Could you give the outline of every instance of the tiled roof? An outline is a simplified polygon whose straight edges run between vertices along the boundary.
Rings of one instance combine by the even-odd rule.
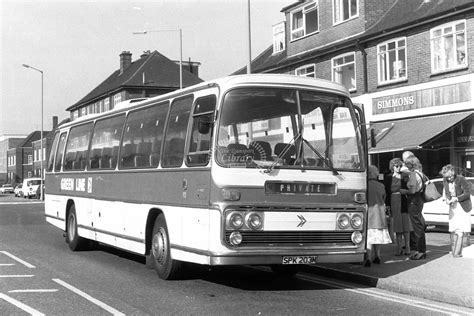
[[[35,131],[31,133],[16,147],[32,147],[32,143],[41,139],[41,131]],[[50,132],[50,131],[43,131],[43,138],[47,138]]]
[[[104,97],[107,93],[112,93],[123,87],[148,87],[168,89],[179,89],[179,65],[156,51],[154,51],[133,62],[120,75],[120,69],[116,70],[105,80],[75,104],[65,110],[70,111],[86,103],[92,102],[96,99]],[[190,72],[183,66],[183,87],[187,87],[204,81]]]
[[[381,16],[377,22],[367,29],[363,37],[370,37],[377,34],[399,29],[408,26],[416,24],[420,22],[427,21],[433,18],[445,15],[451,12],[456,12],[465,8],[474,7],[474,0],[457,0],[453,1],[441,0],[396,0],[390,8]]]
[[[360,37],[360,39],[369,40],[375,36],[399,29],[436,18],[446,14],[457,12],[463,9],[474,8],[474,0],[395,0],[392,5],[384,14],[380,16],[378,21],[368,28]],[[316,56],[323,51],[316,48],[305,55],[287,56],[287,50],[274,55],[272,55],[272,45],[251,61],[252,72],[260,72],[290,63],[294,60],[299,60],[309,55]],[[233,75],[246,73],[246,66],[231,74]],[[283,9],[286,10],[301,3],[301,0]],[[351,37],[350,42],[356,40]],[[337,43],[342,46],[344,43]],[[373,2],[379,0],[369,0]]]

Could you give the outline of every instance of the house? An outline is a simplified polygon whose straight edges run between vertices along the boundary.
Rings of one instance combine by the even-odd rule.
[[[388,173],[389,161],[406,150],[411,150],[419,157],[428,176],[436,176],[443,165],[450,163],[460,167],[461,174],[473,175],[474,153],[474,101],[474,2],[470,0],[445,1],[439,0],[335,0],[327,1],[305,0],[296,2],[281,9],[286,20],[273,26],[273,44],[251,62],[251,73],[284,73],[326,79],[340,83],[348,89],[354,103],[364,104],[366,119],[375,133],[378,144],[369,150],[371,164],[377,165],[382,172]],[[233,74],[247,72],[245,66]]]
[[[119,103],[130,99],[151,97],[167,93],[176,90],[180,88],[180,71],[179,62],[172,61],[155,50],[152,52],[148,51],[143,53],[138,60],[132,62],[132,54],[127,51],[123,51],[120,55],[120,68],[115,71],[106,79],[80,100],[66,109],[70,114],[71,119],[73,120],[88,114],[99,113],[111,110]],[[198,77],[198,70],[201,63],[189,61],[182,61],[182,79],[183,87],[187,87],[204,81]]]

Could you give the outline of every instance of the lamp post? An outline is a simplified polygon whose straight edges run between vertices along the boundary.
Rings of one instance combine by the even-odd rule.
[[[40,187],[40,197],[43,201],[44,197],[43,186],[43,158],[44,160],[43,151],[43,129],[44,131],[43,124],[43,113],[44,105],[43,107],[44,92],[43,94],[44,88],[43,71],[39,69],[32,66],[26,64],[22,64],[23,67],[32,69],[41,73],[41,130],[40,139],[41,137],[40,146],[40,176],[41,180]]]
[[[179,62],[180,82],[180,89],[184,88],[183,87],[182,68],[182,30],[181,28],[179,29],[174,29],[154,30],[146,30],[142,31],[134,32],[131,34],[138,35],[146,35],[147,33],[158,32],[179,32],[180,46],[180,58]]]

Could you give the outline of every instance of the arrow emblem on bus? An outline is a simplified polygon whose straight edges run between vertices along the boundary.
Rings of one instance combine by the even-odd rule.
[[[297,227],[301,227],[306,223],[306,219],[301,215],[297,215],[297,216],[300,221],[300,222],[297,226]]]

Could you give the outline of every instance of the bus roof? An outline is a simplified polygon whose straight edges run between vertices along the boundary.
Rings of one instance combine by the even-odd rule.
[[[124,101],[122,105],[117,107],[110,111],[96,114],[89,114],[60,126],[62,128],[72,126],[81,122],[92,121],[101,117],[123,112],[141,106],[151,104],[188,93],[214,86],[218,86],[224,91],[231,87],[242,85],[281,85],[302,86],[335,92],[350,97],[349,93],[343,85],[323,79],[283,74],[245,74],[218,78],[200,83],[186,88],[150,98],[144,98],[140,101],[139,99],[133,102]],[[129,106],[122,106],[126,103],[129,103]]]

